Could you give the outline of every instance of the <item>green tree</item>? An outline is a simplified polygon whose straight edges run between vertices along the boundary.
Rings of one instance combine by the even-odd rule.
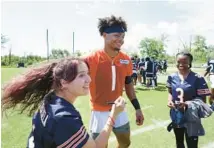
[[[214,59],[214,45],[209,45],[206,50],[206,55],[208,56],[206,56],[209,60],[209,58]]]
[[[200,35],[196,35],[194,38],[194,43],[193,41],[194,48],[194,52],[204,51],[206,46],[206,38]]]
[[[194,38],[192,52],[191,52],[193,55],[195,59],[195,61],[205,62],[207,60],[207,56],[208,52],[207,51],[206,38],[203,36],[199,35],[195,35]]]
[[[159,59],[163,59],[165,57],[166,53],[165,48],[164,50],[164,46],[165,46],[163,41],[159,39],[151,38],[143,38],[145,39],[141,40],[139,48],[140,48],[140,52],[142,56],[156,57],[154,58]]]
[[[193,56],[194,58],[194,62],[205,62],[209,56],[212,52],[212,47],[208,47],[206,44],[206,38],[204,36],[198,35],[192,36],[191,34],[189,43],[187,43],[183,41],[180,38],[181,44],[182,42],[183,47],[182,51],[190,52]]]
[[[175,56],[174,55],[170,55],[166,54],[165,59],[167,59],[168,64],[174,64],[175,62]]]
[[[29,55],[25,57],[23,55],[22,57],[11,54],[10,55],[6,55],[1,57],[1,62],[2,66],[5,66],[16,67],[19,62],[21,62],[25,63],[26,66],[34,64],[45,60],[46,58],[39,56]]]
[[[64,49],[65,50],[59,49],[52,49],[51,53],[50,58],[56,59],[63,58],[70,56],[70,54],[68,50]]]

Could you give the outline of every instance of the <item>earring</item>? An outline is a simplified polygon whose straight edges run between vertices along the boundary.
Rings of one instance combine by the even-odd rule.
[[[188,65],[188,68],[191,68],[191,65]]]

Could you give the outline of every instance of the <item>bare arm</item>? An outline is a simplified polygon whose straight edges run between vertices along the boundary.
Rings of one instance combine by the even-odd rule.
[[[168,88],[168,101],[172,101],[172,92],[171,88]]]
[[[134,87],[132,82],[130,81],[128,81],[126,80],[125,87],[126,94],[129,99],[134,107],[136,111],[137,111],[141,110],[140,105],[136,96]],[[126,79],[132,79],[131,78],[131,77],[126,77]]]
[[[172,102],[173,98],[172,96],[172,92],[171,88],[168,88],[168,101],[167,106],[170,108],[174,108],[175,107],[173,101]]]
[[[126,94],[130,101],[131,101],[136,98],[136,96],[134,88],[133,83],[128,83],[130,84],[125,84],[125,88]]]
[[[140,105],[136,96],[133,84],[131,80],[131,77],[129,76],[127,76],[125,82],[125,88],[127,96],[134,107],[136,111],[136,124],[140,126],[141,125],[142,125],[144,120],[144,116],[141,109]]]
[[[116,116],[121,112],[124,110],[125,106],[125,100],[121,97],[119,97],[114,103],[113,107],[112,105],[111,113],[110,111],[109,117],[104,128],[103,129],[100,133],[98,137],[94,140],[91,138],[89,138],[85,145],[84,144],[83,148],[105,148],[107,146],[109,137],[113,127],[115,120]]]
[[[112,126],[113,126],[111,119],[112,118],[114,121],[116,117],[116,116],[114,112],[115,111],[111,111],[110,116],[110,117],[112,117],[108,119],[106,124],[104,128],[96,139],[94,140],[90,137],[86,144],[82,147],[85,148],[105,148],[107,146],[109,137],[112,130]]]
[[[102,147],[106,147],[106,146],[108,142],[109,137],[112,130],[112,126],[114,125],[110,124],[111,123],[111,119],[109,118],[107,122],[107,123],[102,131],[99,135],[95,140],[95,142],[98,148]],[[116,118],[116,116],[112,111],[110,117],[113,118],[114,122]]]

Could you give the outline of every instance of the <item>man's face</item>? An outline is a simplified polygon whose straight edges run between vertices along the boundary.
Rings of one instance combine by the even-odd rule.
[[[124,41],[125,33],[110,33],[106,34],[108,33],[103,33],[104,41],[105,39],[105,44],[106,44],[113,49],[118,51],[122,48],[121,47],[124,43]]]

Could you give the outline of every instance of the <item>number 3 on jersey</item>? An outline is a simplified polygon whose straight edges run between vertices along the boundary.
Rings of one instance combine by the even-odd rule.
[[[180,102],[184,102],[183,98],[184,96],[184,90],[181,88],[177,88],[176,91],[180,93],[178,96],[178,97],[180,100]]]

